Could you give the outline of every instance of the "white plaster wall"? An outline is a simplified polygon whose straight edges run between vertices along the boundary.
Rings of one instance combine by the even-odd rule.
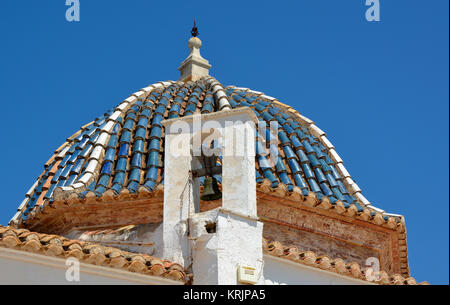
[[[264,255],[264,272],[265,284],[276,284],[299,285],[367,285],[371,283],[364,281],[341,275],[331,272],[289,261],[285,259],[278,258],[268,255]]]
[[[187,139],[176,134],[172,134],[166,133],[165,154],[165,185],[164,198],[163,221],[163,257],[168,260],[178,263],[187,268],[190,263],[190,253],[189,244],[187,236],[188,231],[187,220],[190,214],[194,212],[193,196],[192,187],[190,184],[190,174],[192,157],[190,154],[190,148],[189,141],[184,142],[177,146],[173,145],[177,141]]]
[[[162,244],[163,246],[162,231],[163,233],[162,223],[150,223],[144,224],[135,225],[125,230],[104,233],[103,231],[94,234],[91,230],[86,231],[75,228],[64,236],[70,239],[87,241],[121,249],[130,252],[148,254],[157,257],[163,257],[163,251]]]
[[[254,142],[255,144],[254,130],[251,126],[252,121],[244,120],[238,117],[233,125],[224,126],[224,148],[222,176],[223,182],[223,191],[222,208],[250,216],[256,217],[257,213],[256,208],[256,196],[255,159]]]
[[[138,283],[116,278],[108,278],[94,274],[84,273],[86,272],[80,273],[80,282],[68,282],[65,277],[66,270],[52,266],[44,265],[39,265],[27,262],[19,262],[6,259],[0,258],[0,284],[49,284],[56,285],[60,284],[63,285],[84,284],[88,285],[97,284],[116,284],[141,284]],[[62,264],[61,267],[65,267]]]
[[[217,246],[218,266],[218,272],[219,284],[226,285],[234,285],[238,284],[237,277],[237,270],[239,265],[241,265],[255,268],[257,273],[260,273],[263,261],[262,252],[262,237],[263,223],[258,221],[248,219],[233,215],[227,214],[219,213],[218,217],[217,226],[218,248]]]
[[[217,245],[217,239],[216,234],[211,234],[209,235],[203,235],[195,241],[193,249],[193,276],[194,274],[193,283],[195,285],[218,285],[218,268]]]
[[[193,253],[193,263],[194,285],[200,285],[207,284],[234,285],[238,284],[237,271],[239,265],[256,268],[257,272],[260,276],[260,284],[264,283],[261,269],[263,261],[262,252],[262,235],[263,223],[253,219],[232,214],[228,211],[219,208],[217,209],[194,215],[191,224],[191,238]],[[205,224],[213,222],[216,223],[216,233],[207,233],[205,229]]]

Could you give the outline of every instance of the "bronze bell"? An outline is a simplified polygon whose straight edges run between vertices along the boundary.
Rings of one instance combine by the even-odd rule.
[[[201,196],[201,200],[207,201],[211,201],[219,199],[222,197],[222,193],[220,192],[218,184],[216,179],[213,177],[207,176],[204,183],[204,188]]]

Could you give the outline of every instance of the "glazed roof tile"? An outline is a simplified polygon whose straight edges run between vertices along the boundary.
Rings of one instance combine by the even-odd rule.
[[[16,225],[31,218],[42,207],[56,200],[63,200],[75,195],[81,200],[92,191],[98,198],[110,189],[116,196],[123,192],[134,194],[141,191],[152,192],[164,185],[164,152],[163,148],[164,130],[161,124],[162,119],[186,116],[196,113],[207,113],[226,108],[251,107],[260,121],[279,122],[278,135],[265,134],[258,134],[256,145],[256,179],[259,184],[269,180],[271,189],[276,189],[283,185],[288,194],[296,190],[304,196],[314,196],[319,200],[328,200],[332,205],[339,204],[348,209],[353,207],[360,214],[366,209],[380,214],[386,224],[391,216],[380,209],[374,208],[365,197],[344,166],[343,162],[326,136],[312,121],[301,115],[297,111],[273,98],[251,89],[232,87],[224,87],[213,78],[209,77],[193,82],[168,82],[158,83],[133,94],[118,106],[83,127],[60,147],[45,165],[44,171],[27,194],[12,221]],[[266,156],[275,135],[279,140],[278,146],[279,156],[276,165],[271,166]]]

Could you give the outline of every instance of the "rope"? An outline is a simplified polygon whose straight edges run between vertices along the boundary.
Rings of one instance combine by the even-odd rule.
[[[184,209],[183,200],[186,189],[187,187],[188,191],[188,217],[190,217],[190,213],[192,200],[191,199],[192,191],[193,179],[192,175],[192,171],[189,171],[189,175],[185,185],[182,192],[180,196],[180,219],[183,219],[183,207]]]

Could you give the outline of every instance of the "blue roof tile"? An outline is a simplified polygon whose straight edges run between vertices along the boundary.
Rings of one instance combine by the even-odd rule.
[[[163,161],[164,156],[162,120],[169,118],[190,115],[197,111],[208,113],[219,110],[214,96],[202,80],[197,82],[177,83],[165,89],[156,89],[146,99],[134,101],[125,114],[125,118],[119,117],[111,132],[104,158],[100,160],[100,164],[95,181],[90,184],[88,188],[99,196],[110,187],[117,195],[127,182],[127,189],[134,194],[141,185],[152,191],[156,189],[159,183],[164,183]],[[363,210],[354,197],[350,196],[335,165],[324,146],[306,127],[300,124],[297,117],[282,106],[255,94],[232,88],[225,88],[232,108],[250,106],[260,121],[267,123],[266,132],[260,135],[268,142],[279,139],[278,145],[270,145],[270,152],[279,153],[276,164],[270,163],[265,143],[261,139],[255,142],[257,166],[255,170],[257,183],[261,183],[264,179],[268,179],[274,189],[281,182],[287,186],[288,191],[292,191],[295,184],[306,197],[311,190],[319,198],[326,195],[333,204],[340,199],[345,205],[354,204],[359,210]],[[37,188],[32,194],[29,204],[28,211],[33,207],[42,192],[46,192],[44,198],[50,200],[56,187],[75,184],[77,178],[81,177],[86,169],[91,151],[100,135],[100,130],[107,122],[108,116],[99,116],[93,124],[87,125],[75,139],[69,140],[70,149],[62,158],[54,175],[44,172]],[[270,134],[269,122],[279,123],[277,134]],[[41,189],[47,179],[52,179],[48,190]],[[81,198],[86,195],[87,191],[79,193]],[[108,113],[113,114],[112,109]]]

